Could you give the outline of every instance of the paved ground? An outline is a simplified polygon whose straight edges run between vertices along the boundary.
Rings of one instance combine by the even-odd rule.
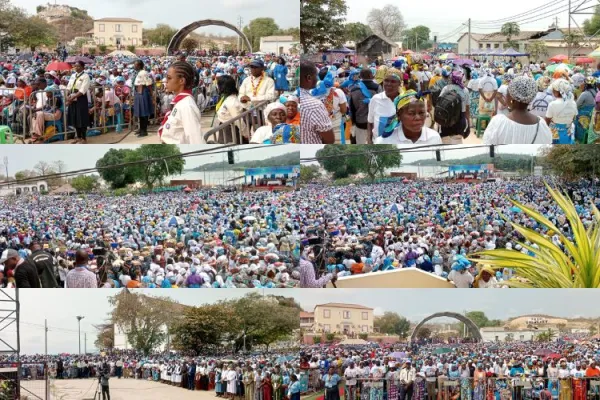
[[[214,392],[198,391],[191,391],[151,381],[128,379],[120,379],[111,378],[109,382],[110,390],[111,400],[173,399],[182,400],[212,400],[216,399]],[[93,400],[97,387],[97,379],[86,379],[78,380],[54,380],[51,385],[51,400]]]

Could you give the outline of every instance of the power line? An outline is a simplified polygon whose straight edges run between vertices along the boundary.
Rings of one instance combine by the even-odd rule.
[[[473,23],[479,23],[492,24],[506,22],[512,22],[512,20],[534,13],[538,12],[542,10],[562,2],[569,1],[567,0],[553,0],[540,7],[535,8],[509,17],[505,17],[497,20],[490,20],[484,21],[474,20]]]
[[[49,331],[57,331],[64,332],[73,333],[77,334],[79,332],[76,330],[71,330],[63,328],[49,326],[47,327]],[[37,327],[43,329],[47,328],[42,324],[20,321],[21,324],[25,324],[31,326]],[[85,333],[95,334],[97,332],[85,331],[81,330],[83,331],[80,332]]]

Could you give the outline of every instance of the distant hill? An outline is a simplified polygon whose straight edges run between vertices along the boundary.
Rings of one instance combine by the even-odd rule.
[[[57,33],[58,41],[64,43],[71,41],[77,37],[85,36],[86,32],[93,29],[93,18],[84,10],[66,5],[58,5],[49,4],[45,5],[41,5],[37,7],[37,16],[44,19],[54,27]]]
[[[464,165],[481,164],[494,164],[496,169],[499,169],[505,171],[512,171],[527,170],[531,168],[532,157],[527,155],[517,154],[506,154],[498,155],[494,158],[489,157],[489,154],[482,154],[459,159],[451,159],[438,162],[434,159],[426,160],[420,160],[413,162],[407,165],[436,166]],[[534,157],[534,165],[537,165],[538,157]]]
[[[243,170],[247,168],[269,167],[274,166],[278,166],[299,165],[299,151],[263,159],[238,162],[231,166],[227,161],[204,164],[189,171],[219,171],[223,169],[228,170]],[[261,150],[257,150],[259,153]]]

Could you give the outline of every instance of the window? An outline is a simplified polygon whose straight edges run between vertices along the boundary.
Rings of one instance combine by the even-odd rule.
[[[137,33],[138,31],[137,25],[132,25],[132,33]]]
[[[495,336],[495,341],[499,341],[499,336]]]
[[[103,24],[99,24],[99,32],[105,32],[105,25]]]
[[[491,48],[491,44],[486,44],[486,48],[489,49]]]
[[[137,39],[135,38],[132,39],[132,44],[135,45],[137,45]]]
[[[119,24],[115,24],[115,32],[121,32],[121,25]]]
[[[350,319],[350,311],[343,311],[343,318],[346,319]]]
[[[323,311],[323,317],[326,318],[330,318],[330,310],[326,309],[324,310]]]
[[[481,43],[477,44],[479,45],[479,49],[482,49],[483,48],[483,44]]]
[[[99,44],[104,45],[105,43],[105,39],[106,38],[102,37],[100,38],[99,39]]]
[[[368,320],[368,312],[362,312],[362,320]]]
[[[325,324],[323,329],[325,333],[326,332],[330,332],[331,329],[329,324]]]
[[[367,325],[363,325],[362,328],[362,332],[364,332],[368,333],[368,327]]]
[[[500,45],[501,44],[495,43],[494,46],[495,49],[498,49]]]

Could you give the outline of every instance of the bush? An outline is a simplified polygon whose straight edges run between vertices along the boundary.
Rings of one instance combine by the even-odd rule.
[[[113,191],[113,195],[116,196],[124,196],[129,193],[128,189],[126,188],[121,188]]]
[[[356,180],[352,178],[339,178],[341,179],[336,179],[333,183],[334,186],[347,186],[351,184],[356,183]]]
[[[135,53],[135,46],[131,45],[129,45],[128,47],[127,45],[127,50],[133,53]]]
[[[96,52],[96,48],[91,48],[89,49],[89,53],[91,56],[95,56]]]
[[[104,55],[105,54],[107,50],[107,46],[105,45],[99,45],[98,47],[101,55]]]
[[[328,333],[327,332],[326,337],[327,342],[332,342],[335,338],[335,334],[333,333]]]
[[[359,338],[363,340],[367,340],[368,338],[368,333],[360,333],[359,336]]]
[[[319,344],[321,343],[321,339],[323,339],[319,336],[315,336],[314,338],[313,336],[313,344]]]

